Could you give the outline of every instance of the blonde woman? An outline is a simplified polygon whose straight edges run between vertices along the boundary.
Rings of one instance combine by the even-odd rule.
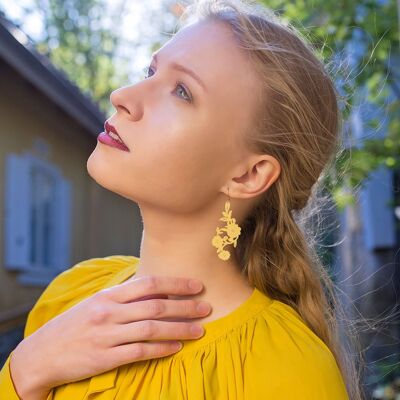
[[[332,81],[308,42],[261,5],[236,1],[203,1],[193,3],[186,11],[187,23],[153,57],[145,80],[115,90],[110,97],[116,112],[110,117],[87,164],[89,174],[100,185],[139,204],[144,224],[140,257],[118,255],[82,261],[54,279],[30,312],[23,340],[11,354],[0,374],[1,399],[94,400],[130,399],[255,400],[345,400],[359,398],[358,386],[341,348],[332,305],[333,286],[294,217],[305,207],[336,151],[340,132],[339,100]],[[205,301],[213,310],[195,311],[199,301]],[[189,279],[199,280],[202,286],[191,290],[187,285]],[[201,326],[204,332],[191,333],[190,326]],[[170,344],[177,341],[184,345],[179,351]]]

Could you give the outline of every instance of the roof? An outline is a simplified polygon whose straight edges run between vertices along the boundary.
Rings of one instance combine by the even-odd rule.
[[[7,63],[42,93],[59,106],[78,123],[88,131],[91,135],[96,136],[103,127],[106,117],[96,104],[87,96],[73,83],[69,80],[65,73],[54,66],[48,57],[38,52],[33,41],[16,25],[5,17],[4,13],[0,11],[0,59]]]

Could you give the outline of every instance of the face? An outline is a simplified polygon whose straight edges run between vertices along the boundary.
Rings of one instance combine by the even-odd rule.
[[[175,36],[156,52],[156,57],[149,66],[147,78],[137,83],[119,88],[111,93],[110,99],[116,111],[108,120],[116,129],[130,151],[126,151],[98,142],[87,163],[88,172],[100,185],[142,205],[154,206],[177,212],[189,212],[201,207],[207,202],[213,200],[231,178],[234,170],[247,154],[243,144],[243,134],[253,117],[259,85],[248,60],[242,50],[238,48],[230,30],[224,23],[213,21],[201,21],[182,28]],[[174,65],[175,63],[193,71],[201,82]]]

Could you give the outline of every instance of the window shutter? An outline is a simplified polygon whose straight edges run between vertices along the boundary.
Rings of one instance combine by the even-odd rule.
[[[360,192],[360,210],[364,226],[363,234],[366,247],[371,250],[379,248],[390,248],[395,246],[395,228],[394,209],[390,204],[393,200],[392,175],[392,171],[382,165],[370,175],[370,179],[365,182],[365,186]]]
[[[5,212],[4,235],[4,264],[6,269],[13,270],[24,270],[29,267],[30,236],[29,232],[30,228],[30,198],[31,200],[29,173],[30,175],[30,159],[21,155],[9,154],[6,157],[5,174]]]
[[[71,241],[71,228],[72,206],[72,184],[60,174],[58,180],[55,196],[56,209],[56,214],[54,230],[54,235],[55,239],[54,243],[53,262],[54,268],[61,271],[70,267]]]

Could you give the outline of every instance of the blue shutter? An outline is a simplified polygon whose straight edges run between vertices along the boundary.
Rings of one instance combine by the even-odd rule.
[[[360,192],[360,209],[364,227],[363,231],[364,239],[366,247],[370,250],[381,248],[390,248],[395,246],[395,229],[394,208],[390,204],[393,200],[393,190],[392,171],[382,165],[370,175],[370,179],[365,182],[365,186]]]
[[[71,228],[72,206],[72,186],[70,182],[64,178],[60,174],[57,180],[57,184],[55,196],[55,213],[56,215],[54,229],[54,236],[55,240],[54,243],[53,264],[56,270],[64,270],[70,267],[71,241]]]
[[[30,159],[21,155],[9,154],[6,156],[5,171],[5,210],[4,233],[4,264],[6,269],[13,270],[23,270],[29,267],[30,235],[30,201],[31,197],[30,178]]]

